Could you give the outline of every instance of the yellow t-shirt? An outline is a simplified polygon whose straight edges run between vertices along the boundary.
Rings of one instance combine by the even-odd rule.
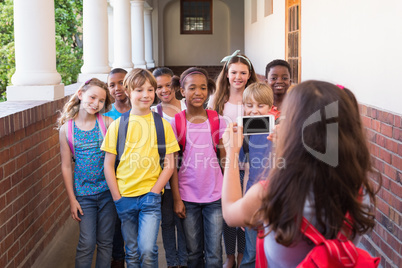
[[[152,113],[143,116],[130,114],[126,140],[125,144],[125,148],[116,171],[116,177],[119,190],[121,195],[127,197],[133,197],[142,195],[148,193],[157,181],[162,170],[159,163],[159,157],[157,143],[157,137],[155,125]],[[117,155],[116,148],[120,119],[120,117],[111,123],[100,150]],[[171,126],[164,118],[163,123],[165,135],[166,151],[166,156],[180,150],[180,149]]]

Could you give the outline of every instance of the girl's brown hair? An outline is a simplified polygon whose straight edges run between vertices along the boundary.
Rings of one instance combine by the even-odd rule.
[[[238,56],[234,56],[228,61],[224,65],[216,81],[216,90],[213,101],[212,106],[213,110],[216,110],[221,116],[223,112],[224,104],[229,100],[230,92],[230,86],[229,81],[227,77],[229,68],[232,63],[242,63],[249,67],[250,77],[247,82],[245,87],[253,83],[258,81],[258,79],[253,66],[249,60],[247,61],[248,58],[244,55],[239,53]]]
[[[368,178],[368,173],[373,172],[370,159],[370,155],[356,101],[351,91],[341,89],[330,83],[318,81],[306,81],[296,86],[287,96],[284,103],[282,113],[285,117],[277,134],[278,138],[276,150],[276,157],[284,159],[285,167],[273,167],[268,177],[267,186],[263,199],[262,206],[255,216],[263,222],[268,223],[270,230],[275,232],[275,238],[277,242],[285,246],[289,246],[301,236],[300,228],[306,199],[311,196],[316,215],[318,229],[323,231],[323,235],[329,239],[334,239],[342,226],[347,211],[353,219],[353,233],[351,239],[357,234],[363,234],[374,227],[374,216],[369,207],[362,204],[362,196],[358,193],[362,188],[375,205],[375,192]],[[314,157],[310,150],[324,154],[328,153],[330,145],[337,142],[338,146],[330,157],[336,161],[329,164],[323,157]],[[320,116],[322,120],[310,121],[313,116]]]
[[[81,85],[79,89],[71,96],[69,100],[64,106],[60,116],[57,121],[57,129],[60,129],[63,124],[69,120],[75,118],[80,108],[80,100],[78,96],[79,91],[83,92],[83,93],[87,91],[91,86],[98,86],[106,91],[106,96],[105,103],[103,109],[99,112],[103,113],[107,112],[111,109],[111,105],[113,101],[113,99],[110,94],[107,84],[103,82],[96,78],[92,78]]]

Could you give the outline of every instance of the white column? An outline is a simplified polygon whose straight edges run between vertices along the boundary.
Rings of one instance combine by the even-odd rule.
[[[114,13],[113,8],[113,4],[114,0],[108,0],[109,3],[108,8],[108,54],[109,52],[108,58],[109,66],[112,67],[114,60],[114,34],[113,27],[114,29],[113,23],[114,19],[113,18]]]
[[[145,55],[145,49],[144,26],[144,0],[132,0],[131,3],[131,15],[132,37],[132,54],[134,66],[136,68],[146,68]]]
[[[7,86],[7,100],[12,101],[39,100],[56,100],[64,97],[64,86],[61,82],[61,77],[56,68],[55,24],[54,5],[54,1],[44,0],[32,0],[28,1],[22,0],[14,0],[14,23],[15,53],[16,71],[11,79],[13,86]]]
[[[83,54],[84,64],[81,69],[81,73],[79,76],[79,81],[82,82],[94,77],[106,82],[108,73],[111,71],[108,62],[108,23],[107,4],[107,0],[83,0]]]
[[[114,0],[113,6],[114,10],[114,57],[113,68],[121,68],[125,69],[129,71],[133,68],[131,48],[131,35],[130,12],[130,0]]]
[[[145,59],[147,68],[153,68],[155,67],[155,63],[153,57],[153,50],[152,29],[152,10],[154,10],[150,7],[146,7],[144,11],[144,22],[145,42]]]

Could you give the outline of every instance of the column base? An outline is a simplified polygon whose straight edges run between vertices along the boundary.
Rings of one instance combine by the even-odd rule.
[[[134,64],[134,68],[138,68],[147,69],[147,65],[145,64]]]
[[[57,85],[52,85],[30,86],[7,86],[6,92],[8,101],[26,101],[49,100],[47,101],[57,100],[65,97],[64,84]]]
[[[87,73],[80,73],[78,77],[78,82],[84,83],[85,82],[92,78],[96,78],[106,83],[107,83],[107,80],[108,74],[102,73],[103,74]]]
[[[155,63],[153,62],[149,62],[148,64],[148,61],[146,65],[148,69],[153,68],[155,67]]]

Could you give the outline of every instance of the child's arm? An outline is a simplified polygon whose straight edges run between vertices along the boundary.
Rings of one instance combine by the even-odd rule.
[[[61,161],[61,167],[62,171],[63,179],[68,196],[70,204],[70,210],[72,218],[77,221],[81,221],[78,214],[83,215],[83,212],[79,203],[76,198],[74,193],[73,180],[72,163],[71,165],[72,159],[72,155],[67,140],[65,127],[68,125],[64,124],[61,128],[59,134],[60,149]]]
[[[150,191],[155,193],[160,194],[167,183],[173,174],[175,166],[174,165],[174,155],[175,154],[171,153],[165,155],[164,163],[164,167],[158,179],[155,184],[151,189]]]
[[[226,152],[225,148],[223,144],[223,139],[220,139],[219,142],[218,148],[220,148],[219,151],[219,157],[220,165],[223,169],[222,171],[224,174],[224,170],[226,163],[227,159],[226,158]]]
[[[174,212],[181,218],[185,218],[186,216],[186,214],[185,207],[180,195],[178,185],[178,172],[176,166],[175,167],[172,178],[170,180],[170,184],[172,192],[174,204]],[[175,154],[175,158],[177,158],[178,157],[178,153],[176,152]],[[174,162],[177,163],[177,161]]]
[[[227,158],[224,175],[222,191],[222,206],[223,216],[226,222],[230,226],[244,226],[251,223],[253,215],[261,205],[262,193],[263,189],[261,185],[257,184],[250,188],[250,189],[242,199],[238,161],[239,152],[242,145],[243,137],[241,127],[235,128],[237,124],[235,123],[228,126],[223,136],[223,142],[225,146],[227,154]]]
[[[104,168],[104,172],[107,183],[113,199],[115,201],[119,200],[121,197],[118,187],[116,178],[115,169],[115,165],[116,155],[111,153],[106,152],[105,155]]]

